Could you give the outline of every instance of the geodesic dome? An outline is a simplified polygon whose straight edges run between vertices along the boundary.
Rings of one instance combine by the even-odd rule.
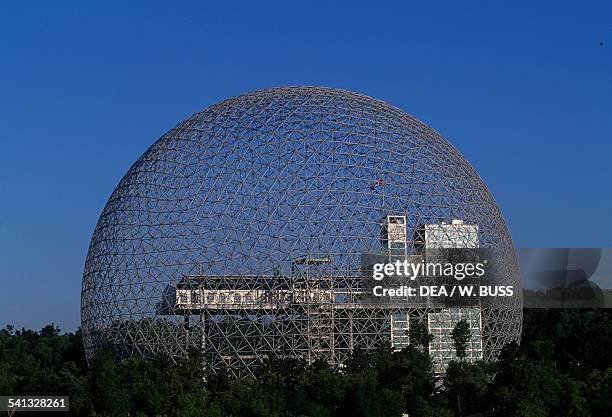
[[[225,100],[189,117],[159,139],[136,161],[114,190],[99,220],[90,245],[83,278],[81,311],[84,340],[89,360],[100,349],[109,347],[122,354],[182,356],[191,348],[202,349],[211,369],[227,368],[236,375],[249,374],[265,358],[275,354],[324,359],[339,365],[354,349],[372,349],[389,342],[392,335],[392,316],[400,310],[408,320],[424,320],[437,309],[426,306],[364,307],[348,293],[360,285],[363,254],[382,250],[381,227],[391,215],[405,218],[406,251],[415,246],[417,231],[425,225],[447,224],[456,219],[477,227],[478,246],[502,250],[505,282],[518,285],[517,269],[508,229],[494,199],[470,164],[440,135],[410,115],[379,100],[343,90],[313,87],[291,87],[261,90]],[[493,358],[506,342],[520,338],[521,304],[514,302],[485,306],[479,312],[483,358]]]

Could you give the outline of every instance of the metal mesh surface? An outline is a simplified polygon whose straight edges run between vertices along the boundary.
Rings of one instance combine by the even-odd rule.
[[[202,349],[211,369],[226,368],[236,376],[250,374],[261,361],[272,354],[324,359],[339,365],[355,349],[372,349],[390,341],[390,317],[399,310],[377,306],[362,306],[350,293],[358,284],[363,253],[381,251],[381,224],[389,216],[405,216],[408,251],[421,227],[459,219],[477,227],[479,246],[503,251],[507,282],[516,284],[518,279],[511,239],[499,208],[476,172],[454,147],[433,130],[406,113],[380,101],[344,90],[313,87],[291,87],[262,90],[232,98],[207,108],[180,123],[151,146],[129,170],[113,192],[97,224],[86,261],[82,289],[82,326],[88,359],[101,349],[109,347],[122,354],[182,356],[191,348]],[[482,308],[482,334],[484,358],[493,358],[506,342],[519,339],[522,307],[517,302]],[[412,320],[423,321],[436,309],[408,305],[401,308]]]

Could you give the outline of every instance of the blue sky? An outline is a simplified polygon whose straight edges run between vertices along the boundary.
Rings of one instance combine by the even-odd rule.
[[[0,5],[0,326],[6,323],[37,328],[51,321],[70,331],[79,325],[79,299],[83,265],[92,230],[110,193],[131,164],[154,141],[188,115],[227,97],[260,88],[288,85],[324,85],[357,91],[386,101],[418,117],[445,136],[476,168],[503,209],[516,245],[526,247],[612,247],[612,2],[400,2],[374,6],[375,2],[244,2],[186,3],[149,1],[88,4],[84,2],[13,2]]]

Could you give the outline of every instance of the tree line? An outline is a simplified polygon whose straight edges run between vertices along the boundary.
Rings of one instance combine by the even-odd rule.
[[[452,334],[459,361],[451,363],[443,377],[435,377],[431,371],[431,361],[426,348],[431,337],[424,327],[413,326],[410,333],[411,345],[397,353],[386,347],[373,352],[356,351],[342,369],[333,369],[323,362],[306,363],[296,358],[269,358],[252,378],[237,380],[222,372],[212,374],[203,370],[201,357],[195,351],[175,364],[163,359],[127,358],[118,360],[110,351],[99,354],[90,367],[86,366],[80,331],[63,334],[56,326],[50,325],[39,331],[17,330],[10,326],[0,331],[0,395],[70,395],[70,415],[81,416],[302,416],[331,417],[356,416],[465,417],[469,416],[576,417],[596,417],[612,415],[612,321],[608,310],[525,310],[521,345],[509,344],[503,350],[498,361],[469,363],[463,360],[469,334],[469,325],[459,323]]]

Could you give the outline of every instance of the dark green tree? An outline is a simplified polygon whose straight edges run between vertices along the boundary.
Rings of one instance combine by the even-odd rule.
[[[466,357],[468,345],[471,337],[471,332],[469,324],[465,319],[461,319],[456,325],[453,330],[451,335],[456,353],[456,355],[461,361]]]
[[[490,409],[488,394],[489,383],[492,377],[495,365],[485,362],[468,363],[464,362],[451,362],[448,367],[445,373],[444,382],[445,393],[448,399],[448,402],[459,416],[488,412]]]
[[[560,372],[553,361],[547,359],[543,360],[533,360],[528,358],[517,349],[511,347],[502,352],[502,359],[496,363],[495,377],[489,388],[491,395],[492,416],[501,417],[517,416],[534,417],[545,416],[572,417],[586,417],[590,416],[582,385]]]
[[[423,352],[428,352],[429,344],[434,340],[434,336],[428,332],[427,326],[421,321],[415,321],[412,321],[408,331],[409,341],[410,345],[414,346]]]
[[[604,371],[595,370],[588,377],[585,385],[586,397],[593,417],[598,416],[609,415],[612,410],[612,368],[609,368]]]

